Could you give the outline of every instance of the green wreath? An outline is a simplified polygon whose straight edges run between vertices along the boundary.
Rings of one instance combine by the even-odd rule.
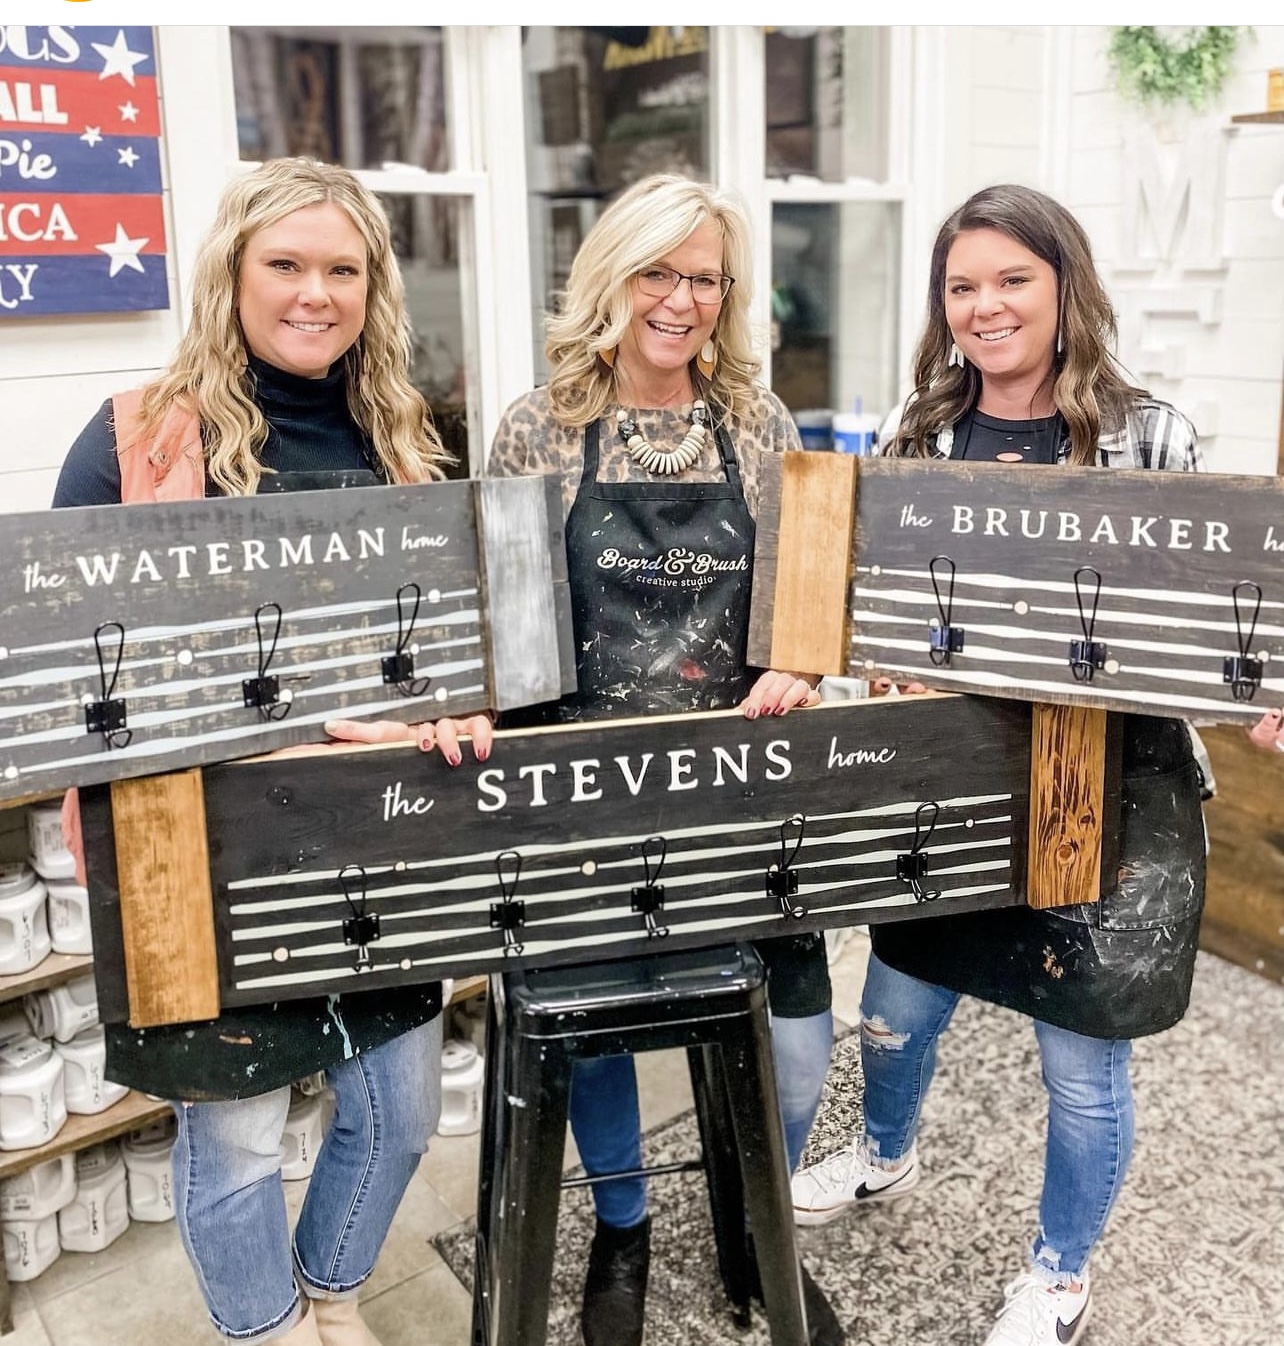
[[[1171,38],[1154,26],[1116,27],[1108,49],[1108,58],[1116,74],[1120,94],[1144,106],[1161,106],[1183,102],[1198,110],[1222,89],[1242,34],[1238,27],[1214,26],[1185,28],[1183,37]]]

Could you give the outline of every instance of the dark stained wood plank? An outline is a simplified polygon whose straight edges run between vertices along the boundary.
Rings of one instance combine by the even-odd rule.
[[[121,924],[130,1010],[129,1022],[135,1027],[212,1018],[219,1013],[220,1005],[202,779],[199,769],[111,784],[111,796],[115,829]]]
[[[993,699],[931,696],[834,704],[776,719],[749,721],[736,712],[616,721],[499,734],[489,761],[449,768],[439,757],[400,747],[312,750],[205,768],[203,774],[223,1006],[486,973],[507,967],[628,956],[656,946],[680,947],[1017,904],[1025,895],[1030,735],[1029,707]],[[380,928],[367,936],[365,967],[350,921],[377,914]],[[665,903],[648,918],[637,889],[663,886]],[[517,902],[522,920],[505,930]]]
[[[1049,908],[1097,900],[1101,889],[1102,825],[1105,810],[1106,712],[1092,707],[1037,704],[1033,707],[1029,833],[1029,867],[1028,900],[1032,907]]]

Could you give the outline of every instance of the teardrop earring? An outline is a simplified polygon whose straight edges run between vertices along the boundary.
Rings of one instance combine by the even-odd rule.
[[[717,356],[716,347],[710,338],[703,345],[696,358],[697,367],[705,379],[711,379],[713,375]]]
[[[952,342],[948,362],[948,366],[962,368],[965,362],[961,351],[956,342]]]

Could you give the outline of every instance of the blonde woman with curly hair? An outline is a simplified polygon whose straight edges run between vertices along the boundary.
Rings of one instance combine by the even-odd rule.
[[[1133,1039],[1169,1028],[1184,1015],[1190,995],[1204,895],[1205,855],[1200,776],[1187,727],[1180,719],[1121,715],[1122,797],[1119,872],[1101,902],[1042,910],[1023,907],[875,926],[861,1007],[864,1126],[849,1145],[793,1178],[794,1218],[803,1225],[821,1225],[858,1206],[901,1198],[921,1177],[916,1144],[921,1108],[935,1069],[938,1043],[964,993],[1014,1010],[1033,1021],[1049,1108],[1039,1227],[1021,1272],[1010,1284],[985,1346],[1071,1346],[1082,1339],[1092,1308],[1088,1263],[1125,1179],[1133,1147],[1134,1116],[1129,1064]],[[1203,470],[1194,427],[1178,410],[1126,381],[1113,360],[1115,318],[1082,227],[1059,202],[1026,186],[997,185],[976,193],[941,225],[932,253],[926,323],[914,359],[914,390],[901,415],[891,415],[880,439],[889,454],[1022,464],[1053,471],[1061,463],[1177,471]]]
[[[168,368],[147,387],[110,398],[75,441],[57,483],[54,507],[181,499],[330,486],[422,482],[438,478],[447,459],[423,399],[409,382],[409,324],[387,220],[375,198],[345,169],[302,158],[269,162],[229,184],[196,263],[191,324]],[[211,1022],[141,1030],[108,1026],[108,1077],[171,1100],[179,1123],[174,1165],[178,1227],[211,1318],[220,1333],[242,1342],[278,1341],[293,1346],[378,1346],[357,1310],[357,1289],[370,1275],[395,1211],[435,1129],[440,1101],[440,984],[282,1002],[228,1012]],[[281,1180],[281,1143],[293,1081],[324,1069],[338,1102],[291,1239]]]
[[[640,180],[609,205],[579,247],[558,313],[546,324],[550,382],[510,405],[494,438],[488,471],[495,476],[561,472],[579,690],[544,710],[545,719],[560,722],[741,707],[747,717],[778,715],[819,701],[810,678],[748,667],[746,650],[760,456],[802,447],[792,417],[759,379],[749,327],[751,260],[748,222],[741,206],[719,189],[674,174]],[[768,973],[786,1150],[792,1167],[800,1156],[818,1103],[833,1041],[828,974],[820,936],[759,942]],[[636,1346],[641,1341],[650,1244],[645,1181],[637,1177],[601,1182],[592,1187],[598,1216],[580,1320],[586,1346]],[[571,1123],[582,1160],[593,1175],[636,1170],[642,1165],[637,1085],[631,1056],[577,1061],[570,1099]],[[811,1343],[838,1346],[844,1335],[820,1288],[803,1272]]]

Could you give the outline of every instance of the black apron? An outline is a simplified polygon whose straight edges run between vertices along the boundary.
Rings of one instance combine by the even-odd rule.
[[[727,480],[720,483],[681,483],[657,477],[654,481],[598,482],[600,424],[595,421],[585,430],[581,481],[566,525],[566,540],[579,691],[559,701],[558,715],[563,721],[727,709],[739,703],[751,688],[756,675],[746,664],[755,525],[744,498],[738,465],[726,428],[719,424],[713,432]]]
[[[758,670],[746,666],[755,525],[744,498],[739,469],[729,435],[714,408],[715,440],[727,481],[720,483],[681,483],[666,479],[598,483],[600,423],[585,428],[581,481],[565,527],[579,690],[557,702],[557,716],[564,721],[706,711],[736,707],[753,686]],[[831,993],[823,936],[811,933],[757,941],[754,945],[766,968],[772,1010],[778,1017],[805,1018],[829,1009]]]

